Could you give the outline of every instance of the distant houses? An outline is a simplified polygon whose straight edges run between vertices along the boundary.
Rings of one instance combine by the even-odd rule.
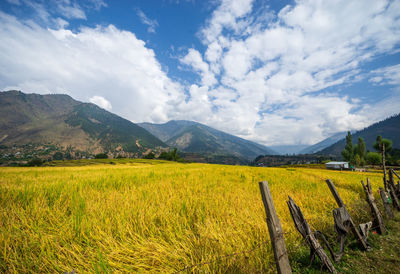
[[[349,169],[349,162],[342,162],[332,161],[325,164],[325,165],[327,169],[334,169],[336,170]]]

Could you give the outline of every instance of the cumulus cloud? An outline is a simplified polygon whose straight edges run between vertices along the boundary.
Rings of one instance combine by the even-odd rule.
[[[145,42],[137,38],[133,33],[120,30],[113,25],[90,28],[83,28],[76,32],[64,28],[56,29],[48,29],[31,22],[23,22],[12,16],[0,12],[0,34],[2,41],[0,48],[0,87],[3,91],[10,88],[16,88],[26,92],[49,93],[67,93],[79,100],[87,101],[94,96],[100,96],[109,100],[114,112],[135,122],[147,121],[160,122],[165,122],[171,114],[174,106],[185,99],[184,93],[180,84],[170,80],[155,57],[154,51],[146,47]]]
[[[90,102],[99,106],[102,108],[107,109],[105,110],[111,111],[112,107],[111,103],[108,100],[101,96],[94,96],[89,99]]]
[[[339,131],[351,129],[360,129],[377,119],[380,114],[371,120],[371,115],[366,115],[365,109],[378,108],[378,106],[364,105],[361,99],[322,90],[331,87],[347,88],[341,84],[350,85],[360,79],[362,65],[373,60],[378,55],[391,54],[400,41],[400,1],[319,1],[303,0],[287,6],[272,18],[270,12],[265,25],[256,24],[259,20],[253,17],[261,15],[252,12],[254,1],[239,0],[235,1],[222,1],[200,33],[203,43],[207,48],[203,55],[191,48],[181,62],[191,64],[203,79],[207,72],[207,78],[219,80],[217,84],[207,91],[210,105],[214,106],[211,117],[219,117],[214,119],[203,119],[214,126],[266,144],[310,144]],[[374,71],[371,81],[376,83],[399,85],[398,65]],[[391,103],[399,108],[400,101]],[[206,112],[199,117],[207,117]]]
[[[252,5],[253,0],[223,0],[216,10],[213,13],[211,17],[208,21],[206,27],[201,30],[201,34],[203,37],[205,44],[215,42],[221,34],[224,28],[235,31],[237,34],[245,28],[246,24],[244,24],[245,21],[239,20],[251,11]]]
[[[215,78],[213,73],[211,73],[209,67],[208,63],[204,62],[202,59],[200,52],[194,49],[189,49],[188,54],[184,56],[184,57],[180,59],[180,62],[189,66],[197,72],[201,73],[201,81],[203,85],[208,86],[214,85],[217,82]]]
[[[363,65],[369,64],[379,56],[393,55],[400,42],[400,1],[371,0],[359,1],[323,1],[299,0],[275,13],[267,8],[254,7],[260,2],[249,0],[221,0],[198,33],[205,50],[192,47],[179,60],[183,68],[194,72],[201,79],[195,83],[184,84],[170,78],[162,68],[153,51],[132,32],[121,30],[114,26],[83,27],[76,31],[68,29],[68,17],[53,14],[40,3],[33,2],[39,9],[41,18],[53,22],[50,26],[23,20],[7,14],[0,12],[0,89],[16,88],[27,92],[50,93],[68,93],[79,100],[93,102],[118,114],[135,122],[165,122],[171,119],[187,119],[205,123],[221,130],[268,145],[283,144],[311,144],[339,131],[359,129],[400,110],[399,85],[399,65],[379,68],[379,64],[369,73],[363,72]],[[351,96],[346,90],[361,79],[376,85],[391,85],[392,91],[387,98],[374,104],[366,103],[364,98]],[[138,15],[151,33],[157,27],[158,23],[138,11]],[[100,8],[104,2],[99,0],[90,0],[91,4],[98,3]],[[73,7],[75,2],[64,1],[65,6]],[[79,18],[79,14],[71,13],[71,17]],[[381,107],[390,101],[390,107]]]

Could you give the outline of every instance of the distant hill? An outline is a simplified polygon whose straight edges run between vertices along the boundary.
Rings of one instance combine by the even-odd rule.
[[[393,148],[400,148],[400,114],[396,115],[374,124],[364,129],[353,134],[352,135],[353,144],[356,144],[359,137],[363,137],[366,144],[366,150],[374,151],[373,146],[377,136],[380,135],[384,138],[389,139],[393,141]],[[345,139],[343,139],[330,146],[318,152],[318,154],[340,156],[342,151],[345,146]],[[344,133],[343,138],[345,138],[346,133]]]
[[[280,155],[286,155],[301,154],[301,151],[310,146],[306,145],[274,145],[268,147],[275,151]]]
[[[234,136],[207,126],[196,122],[181,120],[177,121],[173,120],[163,124],[142,123],[138,124],[163,141],[170,146],[178,148],[181,151],[188,153],[196,153],[204,155],[208,155],[212,154],[217,155],[230,155],[248,160],[248,161],[252,160],[259,155],[272,154],[276,154],[276,152],[263,145]]]
[[[320,151],[337,142],[342,139],[344,139],[347,133],[348,132],[339,132],[313,145],[307,147],[303,149],[298,153],[301,154],[312,154]]]
[[[19,91],[0,92],[0,113],[1,117],[0,124],[0,145],[7,146],[31,144],[56,144],[62,147],[68,147],[74,150],[86,151],[90,153],[110,152],[127,153],[136,153],[161,146],[167,147],[163,142],[144,129],[129,121],[90,103],[83,103],[75,100],[67,95],[54,94],[50,95],[26,94]]]

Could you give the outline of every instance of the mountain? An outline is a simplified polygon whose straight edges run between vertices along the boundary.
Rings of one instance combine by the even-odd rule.
[[[352,135],[353,144],[356,144],[359,137],[364,138],[367,150],[374,151],[373,146],[377,136],[380,135],[384,138],[389,139],[393,141],[393,148],[400,148],[400,114],[398,114],[379,122],[372,125],[364,129],[353,134]],[[318,154],[340,156],[342,151],[345,146],[345,138],[318,152]],[[344,138],[346,134],[344,134],[343,137]]]
[[[313,145],[307,147],[300,151],[299,154],[312,154],[322,150],[335,143],[342,139],[344,139],[347,133],[348,132],[339,132]]]
[[[280,155],[286,155],[301,154],[301,151],[308,147],[308,145],[273,145],[275,146],[268,146],[275,151]]]
[[[140,123],[137,125],[141,126],[170,146],[178,148],[180,151],[188,153],[196,153],[206,155],[231,155],[236,157],[245,159],[248,161],[252,160],[259,155],[272,154],[277,154],[273,150],[263,145],[234,136],[207,126],[196,122],[181,120],[177,121],[173,120],[163,124]]]
[[[0,113],[1,117],[0,124],[0,146],[22,146],[28,144],[35,144],[39,145],[50,144],[94,154],[103,152],[128,153],[132,154],[167,145],[144,129],[131,122],[90,103],[83,103],[75,100],[67,95],[53,94],[49,95],[27,94],[17,91],[0,92]]]

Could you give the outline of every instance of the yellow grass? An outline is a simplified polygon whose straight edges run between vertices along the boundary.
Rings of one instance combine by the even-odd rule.
[[[273,255],[270,244],[258,246],[269,238],[258,182],[262,180],[268,180],[278,214],[282,223],[290,256],[295,256],[300,242],[299,234],[295,230],[286,203],[289,194],[301,208],[305,216],[313,228],[333,234],[332,210],[337,206],[324,180],[328,178],[332,179],[350,212],[357,221],[365,221],[369,219],[366,204],[360,181],[370,177],[375,193],[382,182],[380,174],[331,171],[299,168],[266,168],[196,164],[183,164],[152,161],[139,162],[112,165],[104,164],[74,167],[0,168],[0,272],[62,272],[74,269],[78,272],[147,272],[177,272],[189,265],[197,265],[184,271],[241,272],[274,271]],[[205,264],[227,254],[252,250],[252,252],[219,259],[216,263]]]

